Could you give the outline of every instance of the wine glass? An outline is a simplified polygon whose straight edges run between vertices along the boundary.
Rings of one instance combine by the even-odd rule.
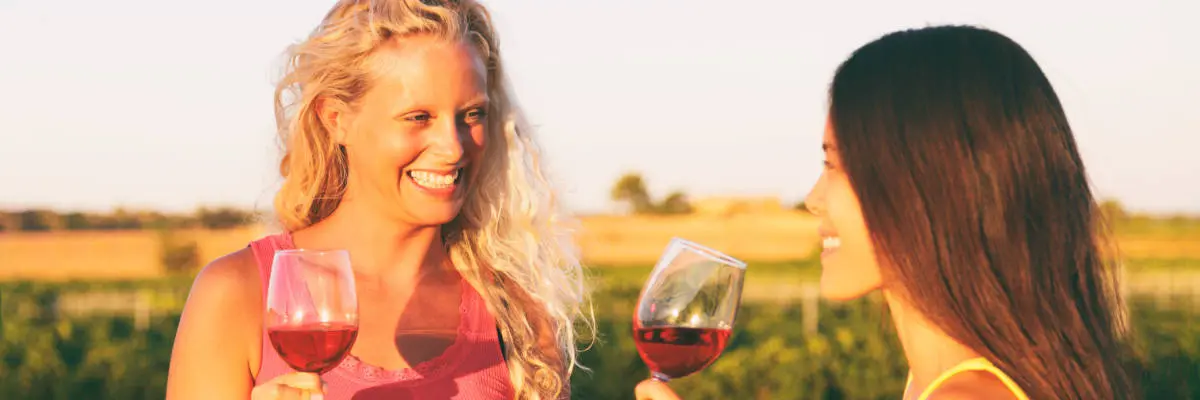
[[[673,238],[658,262],[641,292],[633,323],[636,344],[641,358],[650,369],[652,378],[663,382],[687,376],[707,367],[722,353],[731,335],[731,331],[740,303],[746,263],[707,247],[681,238]]]
[[[298,249],[277,251],[274,256],[269,283],[265,317],[265,324],[271,344],[283,360],[295,371],[323,374],[337,367],[349,352],[356,339],[358,331],[358,309],[354,277],[348,252],[344,250],[317,250]]]

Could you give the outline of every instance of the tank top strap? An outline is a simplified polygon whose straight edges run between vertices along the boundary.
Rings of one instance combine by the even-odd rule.
[[[482,293],[481,293],[464,278],[461,282],[461,289],[463,293],[460,307],[464,317],[464,323],[468,323],[468,328],[472,335],[479,338],[491,340],[496,336],[497,328],[496,321],[487,306],[486,299]]]
[[[265,304],[275,252],[280,250],[293,248],[291,237],[287,231],[279,234],[265,236],[259,239],[252,241],[249,245],[255,257],[260,277],[262,296]]]
[[[995,376],[1020,400],[1028,400],[1027,396],[1017,383],[1006,374],[985,358],[979,357],[966,360],[943,372],[927,386],[917,398],[917,400],[925,400],[944,382],[954,376],[962,372],[969,371],[985,371]],[[906,383],[906,390],[911,383],[912,378],[910,374]]]

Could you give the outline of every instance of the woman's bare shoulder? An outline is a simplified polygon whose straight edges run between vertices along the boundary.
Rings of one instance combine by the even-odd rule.
[[[257,280],[258,274],[258,269],[257,264],[253,250],[249,247],[245,247],[224,255],[215,259],[205,266],[201,271],[201,275],[206,274],[216,277],[220,279],[253,277]]]
[[[213,260],[201,270],[195,279],[191,290],[192,294],[212,292],[220,297],[233,296],[224,300],[252,301],[260,297],[261,280],[255,256],[251,248],[246,247]]]
[[[213,260],[197,274],[190,290],[183,314],[184,323],[191,321],[223,322],[218,326],[227,326],[231,324],[247,327],[246,334],[256,334],[260,326],[262,299],[261,280],[253,251],[249,248],[244,248]]]
[[[211,398],[237,398],[249,393],[259,361],[258,352],[261,348],[261,311],[260,280],[253,251],[245,248],[214,260],[201,270],[194,281],[183,311],[175,339],[168,379],[167,398],[176,399],[193,398],[199,393]]]

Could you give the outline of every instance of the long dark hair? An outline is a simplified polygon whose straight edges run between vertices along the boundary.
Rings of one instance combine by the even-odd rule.
[[[836,144],[853,188],[858,197],[887,282],[948,335],[987,358],[1012,377],[1033,398],[1108,400],[1137,397],[1135,386],[1119,355],[1124,353],[1114,264],[1102,250],[1102,223],[1066,115],[1048,79],[1030,55],[1010,38],[989,30],[962,26],[939,26],[890,33],[856,50],[837,70],[830,89],[830,117]]]

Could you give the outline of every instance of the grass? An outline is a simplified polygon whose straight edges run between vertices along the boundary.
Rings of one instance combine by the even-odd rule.
[[[578,237],[593,284],[600,341],[581,357],[594,372],[574,376],[575,399],[629,398],[634,384],[648,375],[634,350],[629,325],[637,293],[670,238],[677,236],[697,241],[748,261],[742,312],[729,350],[705,372],[672,383],[687,398],[802,399],[806,398],[895,399],[903,383],[903,360],[876,304],[855,301],[848,304],[820,303],[818,331],[808,332],[799,327],[807,311],[800,296],[809,293],[821,271],[813,256],[816,246],[815,219],[797,212],[772,215],[657,217],[584,217]],[[0,377],[0,398],[162,398],[174,330],[192,278],[190,274],[167,275],[160,264],[158,231],[0,234],[0,316],[6,319],[0,341]],[[1200,302],[1200,222],[1185,220],[1152,220],[1133,218],[1114,225],[1117,241],[1125,260],[1133,321],[1144,360],[1148,398],[1200,398],[1200,352],[1195,308]],[[132,312],[91,310],[53,315],[47,308],[92,303],[91,293],[149,292],[154,312],[140,329]],[[203,263],[242,247],[265,232],[258,227],[229,230],[179,232],[177,239],[196,242]]]
[[[0,375],[14,379],[0,379],[0,398],[43,398],[162,399],[168,364],[180,306],[190,282],[184,276],[133,281],[0,283],[5,298],[0,310],[7,320],[0,341]],[[800,328],[808,310],[800,301],[771,303],[746,300],[743,304],[729,348],[712,366],[693,376],[671,383],[687,399],[894,399],[899,395],[907,369],[892,332],[887,326],[880,304],[865,300],[822,304],[815,310],[820,320],[814,332]],[[594,296],[599,341],[580,357],[591,372],[579,372],[572,378],[574,399],[623,399],[632,397],[633,386],[648,375],[632,341],[630,321],[639,287],[653,266],[645,264],[611,268],[600,265],[592,271],[596,280],[607,283]],[[1146,294],[1134,297],[1132,314],[1147,398],[1200,398],[1200,327],[1196,322],[1195,294],[1170,303]],[[121,290],[167,292],[156,313],[140,328],[131,313],[58,314],[39,312],[81,292]],[[750,262],[746,295],[795,282],[809,282],[817,271],[814,262]]]

